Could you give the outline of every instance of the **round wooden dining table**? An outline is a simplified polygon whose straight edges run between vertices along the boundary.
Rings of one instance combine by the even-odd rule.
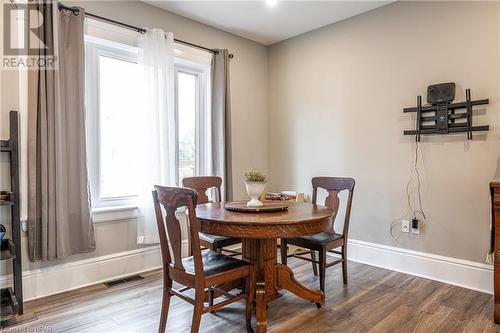
[[[201,232],[217,235],[240,238],[242,239],[242,258],[254,264],[256,269],[256,311],[257,333],[265,332],[267,328],[267,321],[266,317],[267,303],[281,296],[278,290],[285,289],[319,306],[324,303],[325,298],[322,292],[309,289],[295,280],[292,270],[285,265],[277,263],[277,239],[308,235],[324,231],[331,227],[334,211],[326,207],[308,203],[298,203],[292,202],[286,210],[275,212],[238,212],[230,211],[224,208],[224,203],[210,203],[197,206],[196,213]]]

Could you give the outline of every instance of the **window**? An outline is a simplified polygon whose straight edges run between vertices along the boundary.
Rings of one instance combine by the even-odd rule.
[[[90,177],[92,202],[94,207],[101,207],[111,205],[122,205],[133,204],[134,198],[138,192],[138,185],[134,177],[138,171],[138,160],[134,159],[133,152],[141,148],[136,146],[135,127],[144,95],[141,90],[142,71],[137,62],[137,49],[129,46],[86,36],[86,99],[87,113],[88,167]]]
[[[203,66],[192,64],[188,64],[179,61],[175,67],[176,106],[177,132],[177,174],[178,184],[181,184],[183,178],[208,173],[206,153],[208,139],[206,134],[208,131],[206,127],[207,121],[207,107],[206,92],[207,88],[206,71]]]
[[[135,205],[140,186],[135,176],[140,173],[139,162],[134,153],[140,149],[135,138],[141,134],[136,125],[140,122],[141,110],[145,96],[143,89],[142,67],[137,64],[138,51],[136,47],[123,43],[123,37],[120,43],[109,40],[109,30],[105,39],[86,34],[86,88],[88,167],[90,177],[92,204],[94,208],[113,206]],[[208,88],[209,62],[205,54],[205,61],[199,62],[200,57],[188,57],[189,49],[181,47],[176,53],[175,76],[176,148],[176,156],[171,156],[176,159],[178,183],[185,177],[209,173],[207,150],[211,141],[206,135],[209,131],[206,119],[209,119]]]
[[[177,110],[178,116],[178,174],[179,184],[183,178],[196,175],[196,152],[196,113],[197,75],[186,72],[176,71],[177,83],[177,101],[178,106]]]
[[[135,126],[140,120],[142,102],[144,98],[142,78],[142,70],[137,63],[137,49],[127,45],[87,36],[86,41],[87,104],[89,161],[92,200],[94,207],[134,204],[139,185],[133,176],[140,172],[138,162],[134,157],[134,151],[140,150],[134,137],[140,134]],[[208,131],[206,121],[208,117],[207,82],[208,65],[178,58],[175,67],[175,108],[177,123],[177,147],[176,160],[178,185],[184,177],[208,173],[208,167],[206,151],[210,141],[206,135]]]

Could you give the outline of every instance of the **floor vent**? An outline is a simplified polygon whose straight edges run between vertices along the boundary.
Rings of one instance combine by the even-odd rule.
[[[141,275],[135,275],[131,276],[115,280],[106,282],[103,284],[109,288],[112,287],[129,282],[136,281],[144,279]]]

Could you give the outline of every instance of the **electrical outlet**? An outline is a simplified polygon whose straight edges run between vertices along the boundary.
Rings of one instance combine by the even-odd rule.
[[[418,219],[414,219],[412,220],[411,229],[411,233],[417,235],[419,235],[421,233],[420,228],[420,223]]]
[[[401,231],[404,233],[409,233],[410,231],[410,221],[408,220],[402,220],[402,227]]]

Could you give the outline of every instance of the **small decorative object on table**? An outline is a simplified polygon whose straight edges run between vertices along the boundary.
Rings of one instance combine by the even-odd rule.
[[[283,191],[279,192],[267,192],[265,195],[265,200],[278,201],[302,202],[304,202],[304,193],[298,193],[294,191]]]
[[[262,173],[256,170],[250,170],[245,173],[245,182],[247,193],[251,199],[246,205],[250,207],[256,207],[264,205],[259,199],[260,195],[264,192],[267,181],[266,176]]]

